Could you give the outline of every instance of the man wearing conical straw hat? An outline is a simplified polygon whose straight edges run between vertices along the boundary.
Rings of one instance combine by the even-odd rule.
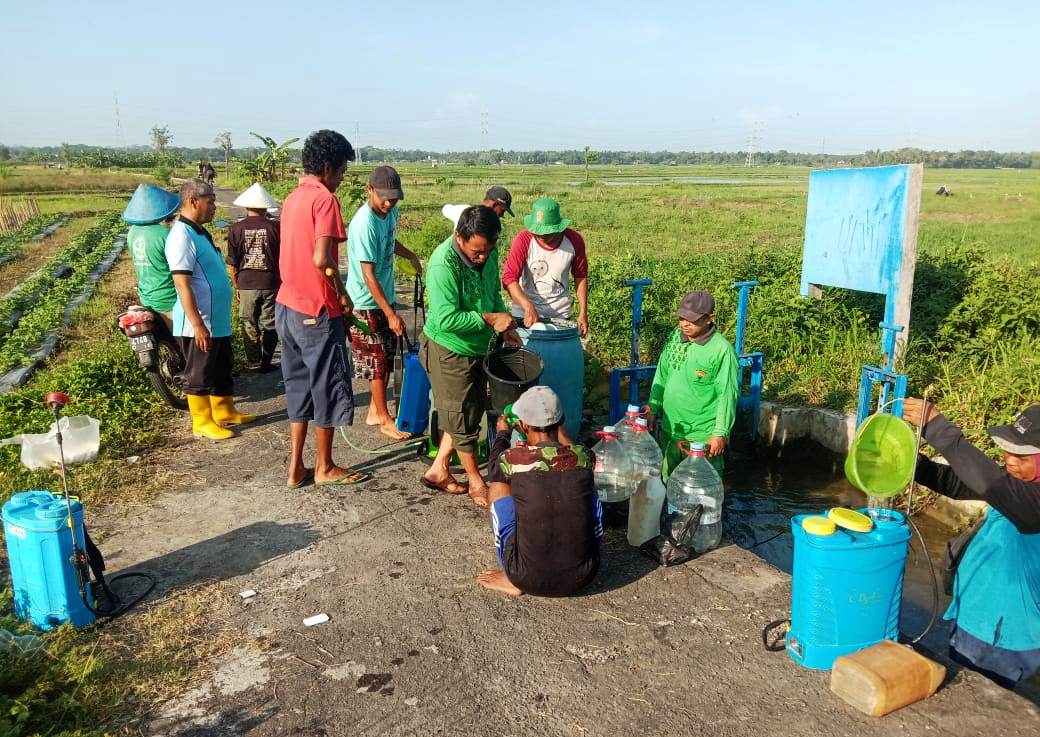
[[[272,369],[272,357],[278,341],[275,325],[275,303],[279,285],[280,223],[268,217],[268,210],[279,207],[278,201],[259,183],[254,183],[234,200],[233,204],[246,209],[247,216],[230,226],[228,236],[227,262],[232,268],[233,280],[239,295],[240,318],[242,322],[246,357],[250,367],[263,374]]]

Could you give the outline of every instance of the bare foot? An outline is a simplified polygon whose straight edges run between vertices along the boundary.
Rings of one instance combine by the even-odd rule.
[[[466,487],[458,482],[454,477],[449,474],[439,479],[430,478],[429,474],[425,474],[421,477],[420,481],[423,486],[432,490],[436,490],[455,495],[464,493],[467,491]]]
[[[478,575],[477,580],[479,585],[489,590],[494,591],[512,597],[517,597],[523,595],[523,591],[513,585],[501,570],[485,570]]]
[[[371,476],[365,472],[361,472],[348,468],[344,468],[336,466],[332,466],[328,471],[320,473],[315,472],[314,479],[316,485],[352,485],[368,479]]]
[[[388,419],[380,425],[380,432],[386,436],[396,440],[402,440],[411,437],[411,433],[399,430],[396,426],[395,420],[391,418]]]
[[[484,508],[488,508],[489,504],[489,489],[487,485],[483,485],[478,487],[473,487],[472,484],[468,490],[469,496],[478,507]]]

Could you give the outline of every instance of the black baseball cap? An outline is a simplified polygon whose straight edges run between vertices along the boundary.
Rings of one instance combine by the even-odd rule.
[[[392,167],[386,165],[377,167],[370,172],[368,179],[368,185],[372,187],[380,197],[386,199],[403,200],[404,196],[400,174]]]
[[[703,291],[690,291],[685,294],[676,314],[680,318],[694,322],[715,311],[715,302],[713,297],[709,292]]]
[[[487,190],[484,197],[484,201],[494,201],[504,206],[505,212],[512,216],[514,214],[511,209],[512,198],[510,193],[504,186],[494,185]]]
[[[988,432],[995,444],[1005,451],[1017,455],[1025,455],[1040,454],[1040,405],[1033,405],[1020,414],[1013,424],[996,426],[988,428]]]

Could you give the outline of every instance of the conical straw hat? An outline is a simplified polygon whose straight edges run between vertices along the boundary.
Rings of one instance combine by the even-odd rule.
[[[250,209],[268,209],[280,207],[280,203],[259,183],[254,183],[234,200],[233,205]]]

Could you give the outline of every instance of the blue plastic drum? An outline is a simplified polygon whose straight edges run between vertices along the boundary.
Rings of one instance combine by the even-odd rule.
[[[565,416],[565,428],[568,435],[576,440],[581,426],[583,406],[584,380],[584,353],[577,327],[563,327],[547,323],[537,323],[529,329],[520,328],[518,332],[526,348],[536,352],[541,356],[544,367],[538,384],[551,387],[562,400]]]

